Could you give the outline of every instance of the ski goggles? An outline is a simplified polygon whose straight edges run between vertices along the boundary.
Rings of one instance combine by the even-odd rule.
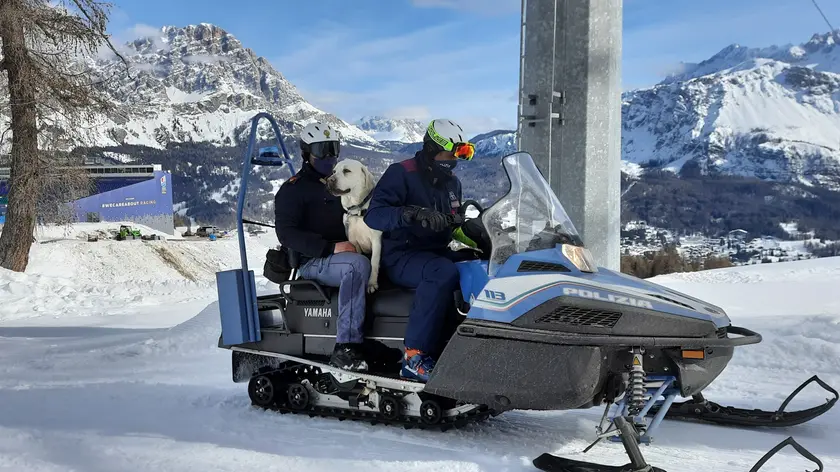
[[[470,161],[474,157],[475,151],[475,147],[473,143],[466,142],[468,143],[459,143],[451,144],[447,150],[453,152],[456,158]]]
[[[338,157],[340,152],[340,143],[337,141],[323,141],[309,144],[310,153],[317,158],[334,157]]]

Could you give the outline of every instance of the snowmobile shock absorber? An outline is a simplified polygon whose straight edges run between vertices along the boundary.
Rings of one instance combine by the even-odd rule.
[[[630,376],[628,386],[628,399],[627,403],[629,416],[634,417],[638,416],[644,407],[646,402],[644,397],[646,389],[644,383],[646,373],[643,367],[643,349],[638,347],[632,348],[633,359],[630,371]]]

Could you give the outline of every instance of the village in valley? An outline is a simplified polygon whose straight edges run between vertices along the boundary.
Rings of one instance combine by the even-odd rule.
[[[644,221],[638,220],[625,223],[621,230],[621,255],[626,256],[650,256],[673,247],[685,260],[705,260],[711,258],[728,258],[733,265],[746,265],[803,260],[834,256],[840,254],[840,242],[831,241],[814,237],[813,231],[799,233],[796,222],[781,224],[782,229],[791,237],[787,240],[772,236],[755,236],[742,229],[734,229],[720,236],[712,237],[698,233],[680,234],[674,231],[650,225]]]

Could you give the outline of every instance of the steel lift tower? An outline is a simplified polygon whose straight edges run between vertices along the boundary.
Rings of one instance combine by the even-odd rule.
[[[522,0],[521,51],[517,149],[529,152],[567,211],[600,266],[619,270],[621,97],[620,76],[622,33],[622,0]]]

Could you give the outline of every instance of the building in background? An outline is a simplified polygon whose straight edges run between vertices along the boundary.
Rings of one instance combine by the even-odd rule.
[[[168,234],[174,234],[174,223],[171,173],[163,170],[160,165],[114,165],[88,161],[83,167],[91,175],[96,188],[92,195],[68,203],[74,209],[77,221],[84,222],[110,221],[115,222],[123,221],[137,223]],[[0,225],[5,219],[9,172],[9,168],[0,168]]]

